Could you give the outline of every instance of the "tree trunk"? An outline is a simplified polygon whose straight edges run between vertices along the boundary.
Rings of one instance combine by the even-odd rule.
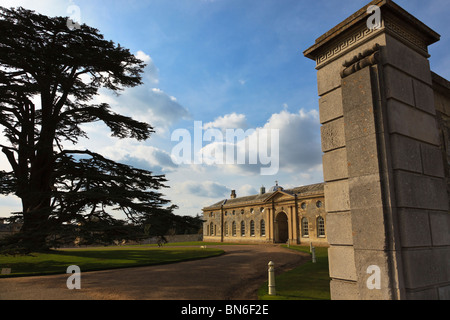
[[[52,211],[51,206],[51,194],[53,186],[53,171],[54,167],[53,144],[55,133],[55,126],[43,124],[39,142],[36,147],[36,155],[31,163],[29,179],[28,190],[21,195],[24,221],[21,231],[27,247],[34,250],[38,250],[47,249],[46,241],[51,231],[51,227],[49,219]]]

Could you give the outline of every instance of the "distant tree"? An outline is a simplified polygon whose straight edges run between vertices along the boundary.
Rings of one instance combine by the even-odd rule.
[[[80,137],[88,137],[81,125],[100,121],[107,125],[115,138],[134,138],[141,141],[149,139],[154,130],[150,125],[113,112],[108,104],[90,104],[100,88],[106,88],[116,93],[126,88],[141,85],[141,77],[145,64],[126,49],[110,41],[106,41],[97,29],[84,25],[72,30],[68,29],[66,17],[49,17],[21,8],[0,8],[0,126],[8,143],[0,146],[13,171],[0,171],[0,194],[14,194],[22,200],[22,211],[13,216],[24,223],[21,232],[6,244],[29,251],[45,250],[59,241],[81,235],[87,236],[89,229],[95,228],[95,237],[100,238],[103,231],[110,239],[130,235],[128,225],[113,218],[111,210],[120,210],[136,225],[140,224],[150,215],[167,213],[165,206],[169,203],[158,190],[164,188],[167,181],[163,175],[154,175],[150,172],[112,161],[90,150],[64,149],[63,144],[69,143],[76,145]]]
[[[169,207],[166,212],[156,212],[152,214],[147,215],[144,222],[146,235],[150,237],[157,237],[162,238],[167,235],[198,234],[202,228],[203,222],[203,218],[198,215],[196,217],[188,216],[181,216],[173,214],[173,210],[178,208],[174,205]]]
[[[176,219],[176,227],[175,225],[176,234],[196,234],[200,233],[203,227],[203,217],[199,215],[198,215],[194,217],[190,216],[177,216]]]

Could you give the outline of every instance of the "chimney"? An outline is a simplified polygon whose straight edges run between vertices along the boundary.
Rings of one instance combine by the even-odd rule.
[[[260,189],[260,194],[262,195],[266,193],[266,190],[264,186],[263,185]]]
[[[236,191],[234,190],[232,190],[231,195],[231,199],[236,199]]]

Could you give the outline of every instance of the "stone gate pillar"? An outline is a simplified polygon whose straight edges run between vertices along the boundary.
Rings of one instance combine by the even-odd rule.
[[[317,69],[324,171],[330,270],[332,299],[450,299],[450,224],[449,203],[435,110],[428,50],[428,46],[440,40],[439,35],[390,0],[375,0],[317,39],[315,44],[304,52],[305,56],[316,61]],[[381,19],[379,28],[368,29],[367,20],[373,15],[367,12],[368,5],[378,5]]]

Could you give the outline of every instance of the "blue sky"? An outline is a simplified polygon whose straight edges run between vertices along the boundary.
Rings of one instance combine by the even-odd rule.
[[[92,0],[0,0],[0,6],[23,6],[51,16],[67,16],[69,7],[74,4],[80,8],[81,22],[97,28],[109,39],[129,49],[148,63],[143,86],[126,91],[118,98],[103,90],[97,100],[108,102],[118,111],[154,125],[158,133],[145,143],[112,139],[105,127],[99,125],[86,127],[91,139],[80,143],[80,147],[89,148],[113,159],[167,175],[171,189],[165,190],[166,196],[180,207],[179,214],[195,215],[201,212],[201,208],[228,197],[231,189],[236,189],[239,197],[256,193],[262,185],[269,188],[278,180],[283,187],[291,187],[322,182],[320,131],[315,63],[302,54],[317,38],[366,4],[369,0],[349,0],[345,1],[325,0],[308,1],[304,0],[113,0],[106,1]],[[171,141],[171,133],[177,129],[192,129],[195,121],[201,121],[208,127],[253,129],[262,128],[276,128],[280,130],[280,172],[274,176],[261,176],[258,171],[246,166],[178,166],[171,161],[171,150],[178,143]],[[430,47],[432,70],[450,80],[450,33],[448,0],[398,0],[397,3],[441,35],[441,41]],[[0,197],[0,216],[7,216],[10,210],[21,210],[17,199]],[[10,170],[5,158],[0,156],[0,169]]]

